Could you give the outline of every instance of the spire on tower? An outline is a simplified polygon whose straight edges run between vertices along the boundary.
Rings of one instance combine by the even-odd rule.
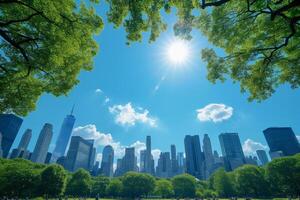
[[[73,115],[75,105],[74,103],[71,110],[71,114],[69,115]]]

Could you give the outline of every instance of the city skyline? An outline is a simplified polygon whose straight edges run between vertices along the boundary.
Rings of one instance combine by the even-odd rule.
[[[199,135],[185,135],[183,142],[185,147],[184,152],[176,152],[176,144],[170,144],[169,151],[158,151],[159,157],[156,164],[153,155],[155,150],[152,149],[152,140],[150,135],[146,135],[146,144],[139,142],[140,147],[136,146],[124,147],[120,155],[115,157],[118,164],[114,165],[114,151],[120,151],[109,145],[104,146],[103,153],[97,154],[97,138],[84,138],[78,135],[72,134],[73,127],[75,120],[75,116],[73,116],[73,107],[71,113],[63,121],[59,138],[56,142],[56,147],[63,146],[60,156],[58,157],[57,148],[52,152],[49,148],[53,134],[53,125],[49,123],[45,123],[36,142],[34,150],[31,153],[27,148],[32,136],[32,129],[27,129],[23,135],[17,149],[5,149],[11,153],[6,158],[16,158],[18,157],[30,160],[34,162],[47,164],[52,163],[57,163],[61,165],[66,169],[73,172],[81,168],[85,169],[93,175],[97,175],[102,174],[109,177],[117,176],[121,176],[127,172],[132,171],[147,173],[158,177],[169,178],[185,172],[194,176],[199,179],[208,179],[213,172],[222,167],[227,171],[232,171],[241,166],[246,164],[257,165],[264,165],[269,162],[266,150],[262,147],[256,149],[256,155],[245,155],[238,133],[221,132],[218,136],[222,153],[220,157],[217,150],[211,144],[210,138],[208,134],[204,134],[201,143]],[[262,131],[269,147],[268,153],[271,159],[286,156],[290,156],[300,152],[300,144],[294,132],[291,127],[269,127]],[[14,131],[14,137],[18,132],[19,126],[23,119],[11,114],[0,114],[1,124],[0,130],[4,133],[5,142],[1,142],[1,146],[9,146],[13,141],[8,131]],[[65,146],[70,142],[68,150]],[[52,158],[55,152],[57,155]],[[73,132],[76,132],[75,128]],[[101,166],[99,166],[101,160]]]
[[[141,152],[139,151],[144,151],[146,152],[148,145],[151,149],[151,138],[150,139],[150,144],[147,143],[148,139],[147,138],[145,143],[142,141],[138,141],[132,145],[127,146],[128,147],[139,147],[136,149],[136,153],[140,158]],[[243,153],[244,153],[248,156],[257,156],[256,150],[263,150],[267,152],[269,160],[270,156],[268,153],[269,149],[265,147],[267,146],[262,146],[258,143],[257,146],[254,150],[252,154],[248,154],[244,152],[247,151],[246,146],[245,146],[249,140],[247,140],[242,144],[243,149]],[[151,152],[155,154],[153,158],[155,160],[156,166],[160,156],[160,153],[165,151],[158,149],[152,149],[156,152]],[[196,134],[200,136],[200,140],[203,140],[202,144],[200,141],[200,145],[203,152],[205,143],[204,142],[205,138],[210,134]],[[99,146],[96,146],[97,152],[96,160],[100,162],[101,165],[101,160],[103,156],[99,150]],[[71,116],[74,120],[72,126],[75,122],[75,118],[72,114],[73,114],[74,105],[71,112],[71,114],[67,115],[66,116],[62,124],[61,130],[62,132],[62,127],[64,126],[66,119]],[[216,147],[212,147],[212,151],[217,151],[218,153],[222,155],[222,147],[218,148],[218,146]],[[121,146],[124,151],[124,152],[116,156],[116,158],[120,158],[124,156],[125,154],[125,150],[126,146],[125,146]],[[27,129],[23,135],[22,136],[22,137],[23,138],[26,132],[30,130],[31,135],[32,134],[32,130],[31,129]],[[55,143],[55,139],[52,138],[49,145]],[[48,151],[51,152],[55,150],[54,148],[49,148]],[[74,128],[71,132],[70,138],[74,133]],[[13,153],[12,150],[15,150],[19,148],[20,147],[16,148],[15,149],[11,148],[11,153]],[[116,159],[114,162],[114,166],[116,169]],[[19,146],[21,145],[22,141],[23,140],[19,141]],[[94,139],[92,138],[88,138],[82,137],[85,139]],[[17,145],[15,140],[13,144]],[[54,162],[53,158],[53,154],[52,157],[52,162]],[[140,164],[141,160],[139,160],[138,165]],[[30,136],[28,143],[29,143],[31,138]],[[106,144],[110,146],[110,143]],[[18,132],[17,136],[20,135]],[[146,136],[148,137],[146,138],[151,137],[151,136]],[[297,135],[296,135],[298,140],[299,140]],[[56,143],[58,142],[56,138]],[[28,145],[27,143],[26,150]],[[102,149],[104,149],[104,145]],[[171,155],[170,153],[170,157],[171,159]],[[149,171],[146,172],[150,173]],[[152,153],[151,156],[153,156]],[[113,142],[112,145],[114,144]]]

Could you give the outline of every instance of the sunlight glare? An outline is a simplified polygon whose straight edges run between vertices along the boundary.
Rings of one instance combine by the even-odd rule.
[[[175,39],[168,44],[167,49],[167,55],[169,62],[175,66],[176,65],[181,65],[185,63],[188,59],[190,55],[190,48],[188,43],[189,42],[181,39]]]

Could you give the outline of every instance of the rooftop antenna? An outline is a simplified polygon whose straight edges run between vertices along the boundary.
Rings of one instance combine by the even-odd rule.
[[[75,104],[73,104],[71,111],[71,115],[73,115]]]

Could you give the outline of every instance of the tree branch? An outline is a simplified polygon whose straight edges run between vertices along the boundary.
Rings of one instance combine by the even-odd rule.
[[[42,12],[37,12],[35,13],[34,13],[23,19],[13,20],[11,20],[7,22],[0,22],[0,27],[3,27],[9,25],[13,23],[17,23],[24,22],[29,20],[33,17],[37,15],[40,15],[41,13]]]
[[[213,2],[206,3],[206,1],[204,0],[202,0],[201,7],[203,9],[207,8],[205,7],[214,6],[220,6],[230,1],[231,0],[221,0]]]

